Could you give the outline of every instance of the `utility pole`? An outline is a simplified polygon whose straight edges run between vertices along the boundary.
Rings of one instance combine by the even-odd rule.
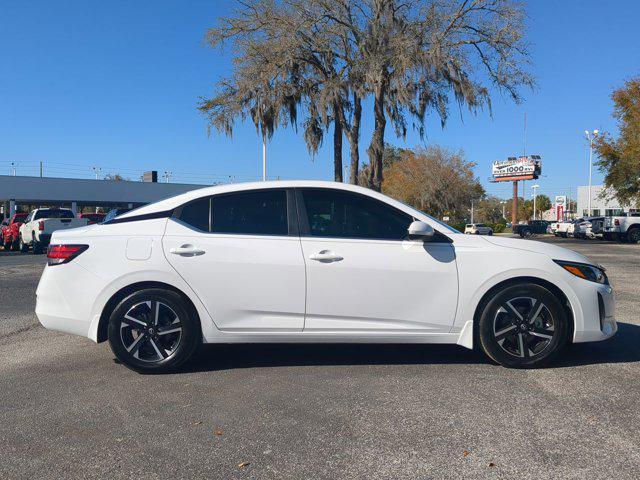
[[[474,224],[474,202],[472,199],[471,204],[471,219],[470,223]]]
[[[43,176],[43,163],[44,162],[40,161],[40,178],[44,177]]]
[[[512,209],[512,216],[511,214],[512,220],[512,228],[516,225],[517,221],[517,207],[518,189],[517,180],[513,180],[513,188]]]
[[[501,201],[502,207],[502,218],[506,220],[506,201]]]
[[[589,132],[588,130],[585,130],[586,137],[589,142],[589,175],[588,198],[588,203],[587,216],[590,217],[592,212],[591,208],[592,186],[592,165],[593,143],[599,134],[599,130],[593,130],[593,132]]]

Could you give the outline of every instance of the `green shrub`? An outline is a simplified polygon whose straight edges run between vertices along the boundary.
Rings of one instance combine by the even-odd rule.
[[[503,233],[506,227],[506,224],[502,223],[495,223],[493,224],[489,224],[489,225],[493,230],[494,233]]]

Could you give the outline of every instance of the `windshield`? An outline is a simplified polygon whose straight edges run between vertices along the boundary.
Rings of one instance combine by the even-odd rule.
[[[74,218],[73,212],[71,210],[57,209],[39,209],[35,215],[34,220],[38,219],[59,218]]]

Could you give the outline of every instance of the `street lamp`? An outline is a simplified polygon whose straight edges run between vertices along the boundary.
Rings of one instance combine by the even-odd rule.
[[[592,187],[592,160],[593,146],[593,142],[600,132],[596,129],[591,132],[585,129],[585,135],[589,143],[589,176],[588,199],[588,209],[587,216],[591,216],[591,203],[592,193],[591,195]]]
[[[533,201],[534,199],[533,208],[533,220],[536,220],[536,204],[537,194],[537,190],[539,187],[540,186],[536,184],[531,186],[532,190],[533,188]]]

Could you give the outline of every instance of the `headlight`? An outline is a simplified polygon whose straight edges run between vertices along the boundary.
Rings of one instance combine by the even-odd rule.
[[[592,265],[580,263],[555,260],[553,261],[570,273],[583,279],[602,284],[607,285],[609,284],[604,268]]]

